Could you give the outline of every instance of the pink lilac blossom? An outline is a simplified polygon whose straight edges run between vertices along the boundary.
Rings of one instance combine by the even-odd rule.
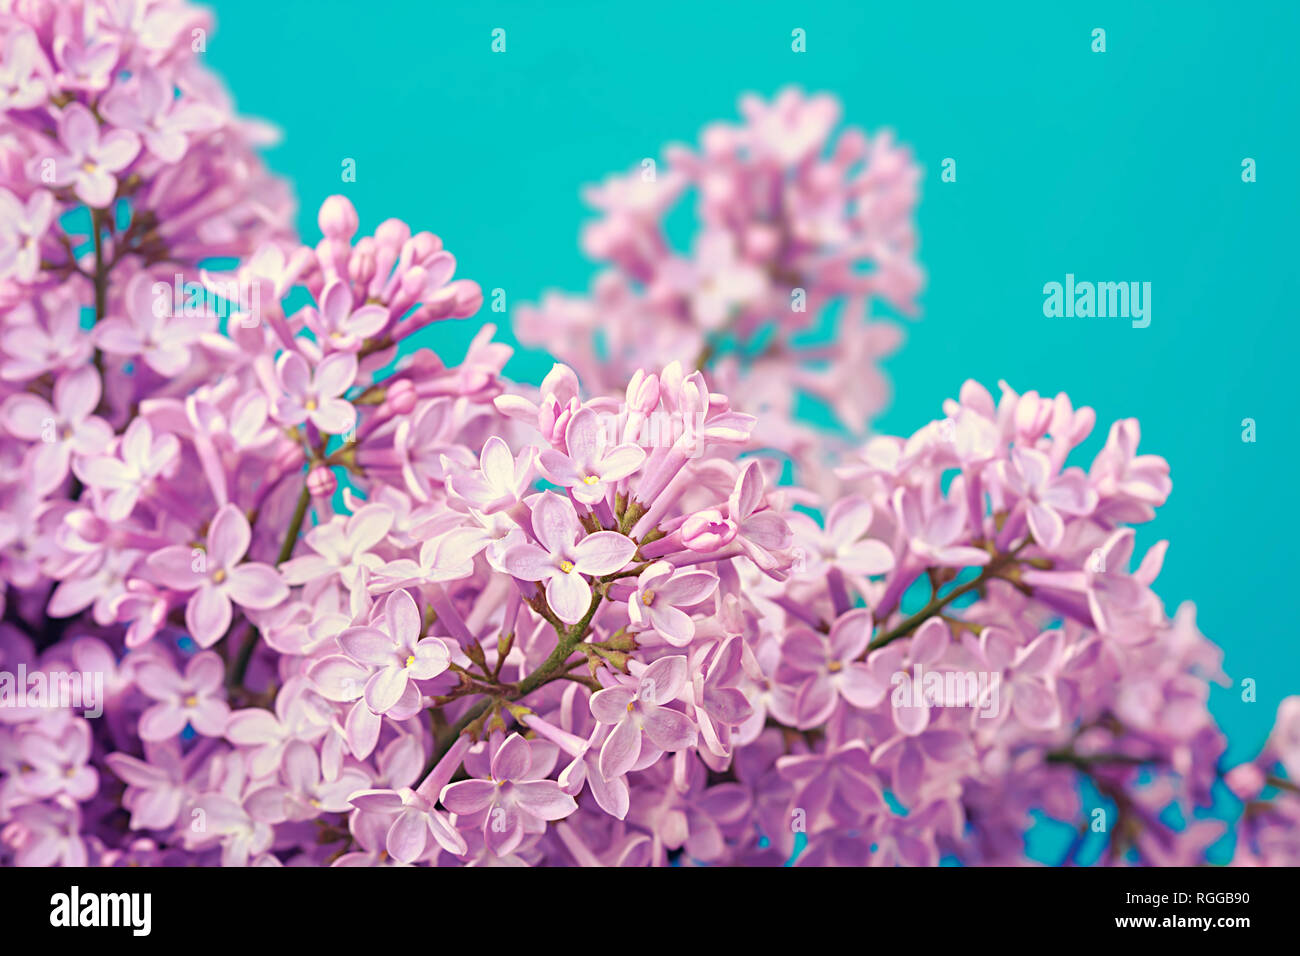
[[[1115,808],[1102,863],[1200,862],[1222,828],[1211,820],[1175,829],[1164,811],[1206,808],[1220,779],[1244,802],[1236,863],[1300,863],[1300,698],[1287,698],[1260,756],[1224,773],[1225,741],[1206,707],[1209,684],[1227,679],[1189,604],[1169,618],[1154,591],[1167,544],[1137,552],[1135,527],[1151,520],[1172,490],[1166,461],[1143,450],[1136,420],[1117,421],[1091,464],[1076,460],[1097,416],[1066,398],[966,382],[937,419],[907,437],[823,440],[793,417],[793,387],[830,399],[848,427],[859,431],[885,395],[871,364],[897,342],[864,312],[873,299],[908,312],[921,280],[914,258],[915,167],[891,139],[847,131],[831,142],[840,107],[829,95],[742,101],[743,124],[710,126],[697,150],[671,149],[656,178],[615,177],[588,195],[601,214],[582,241],[608,267],[589,300],[548,299],[520,328],[563,360],[534,388],[502,375],[511,351],[485,326],[457,366],[407,341],[433,323],[474,315],[483,298],[438,237],[391,218],[363,236],[355,208],[341,195],[321,204],[315,247],[293,240],[284,189],[256,161],[257,136],[191,54],[189,34],[209,20],[183,2],[155,0],[142,20],[115,3],[12,4],[0,17],[0,546],[0,675],[27,674],[41,691],[18,704],[0,683],[0,862],[21,865],[782,865],[905,865],[1023,863],[1032,813],[1079,824],[1085,780]],[[700,233],[690,256],[667,247],[662,218],[687,189],[699,194]],[[834,301],[848,306],[833,348],[795,348],[792,338]],[[68,212],[88,219],[90,237],[67,233]],[[228,274],[204,266],[222,256],[239,262]],[[774,325],[774,346],[748,351]]]
[[[538,305],[520,308],[514,325],[522,343],[545,349],[576,370],[591,389],[616,393],[641,367],[692,361],[722,386],[738,409],[775,418],[764,430],[764,444],[809,460],[827,440],[793,418],[792,407],[799,392],[827,402],[845,427],[859,434],[888,399],[889,387],[876,366],[899,346],[899,334],[894,324],[869,318],[874,302],[910,317],[923,282],[913,218],[920,175],[908,152],[885,131],[872,138],[854,127],[836,133],[842,109],[834,97],[785,89],[769,102],[751,94],[740,99],[741,123],[713,123],[702,132],[698,147],[670,146],[660,164],[648,157],[629,173],[614,175],[584,191],[584,199],[599,215],[582,229],[582,249],[604,266],[587,298],[549,292]],[[689,194],[695,197],[696,240],[690,251],[672,248],[665,222]],[[829,304],[845,305],[832,344],[808,336]]]

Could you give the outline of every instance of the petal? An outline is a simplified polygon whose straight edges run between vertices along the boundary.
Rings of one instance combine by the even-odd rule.
[[[686,657],[681,655],[675,655],[660,658],[646,668],[639,677],[638,696],[643,700],[656,705],[663,705],[675,700],[679,697],[686,684],[688,675],[688,665]]]
[[[270,565],[259,563],[249,563],[230,568],[225,586],[227,594],[237,603],[245,607],[259,610],[275,607],[288,597],[289,590],[280,574]]]
[[[531,762],[529,745],[518,733],[510,735],[501,745],[493,756],[491,762],[491,775],[495,781],[520,780],[526,778]]]
[[[558,571],[556,560],[546,551],[530,543],[523,543],[508,549],[502,557],[502,565],[512,576],[528,581],[540,581]]]
[[[220,508],[211,522],[208,538],[208,556],[214,568],[229,568],[237,563],[247,552],[251,539],[251,532],[248,522],[238,507],[231,502]]]
[[[457,814],[469,814],[481,811],[492,804],[498,789],[492,781],[480,779],[471,779],[447,785],[440,794],[440,802],[448,810]]]
[[[629,704],[634,700],[634,694],[628,687],[616,686],[599,691],[592,696],[590,702],[590,709],[593,715],[598,721],[608,724],[618,724],[626,718]]]
[[[204,582],[205,576],[192,568],[195,557],[192,549],[183,545],[177,545],[164,548],[150,555],[146,562],[149,569],[158,582],[171,590],[188,591],[195,589]]]
[[[532,522],[534,535],[543,548],[553,555],[564,555],[573,545],[581,529],[573,504],[568,499],[546,490],[532,507]]]
[[[332,435],[345,435],[354,427],[356,420],[356,410],[349,402],[340,398],[329,398],[321,401],[316,410],[310,412],[308,416],[314,425],[324,433]]]
[[[1064,521],[1056,511],[1042,504],[1031,503],[1028,510],[1028,525],[1036,542],[1048,551],[1054,551],[1060,544],[1064,536]]]
[[[697,729],[685,714],[666,707],[656,707],[643,717],[642,728],[645,734],[657,747],[666,752],[674,752],[694,746],[698,738]]]
[[[395,819],[387,832],[386,849],[390,856],[402,863],[412,863],[424,853],[430,833],[424,814],[414,807],[407,807]]]
[[[654,629],[670,644],[676,647],[684,647],[693,640],[695,633],[695,625],[690,616],[681,610],[666,603],[662,606],[655,605],[649,608],[649,616]]]
[[[383,714],[397,704],[406,690],[408,682],[408,676],[402,668],[394,665],[382,669],[373,675],[366,684],[364,695],[367,706],[376,714]]]
[[[397,648],[391,636],[383,631],[373,627],[358,627],[345,630],[337,638],[339,645],[351,658],[362,663],[385,666],[396,662]]]
[[[572,415],[566,427],[565,442],[569,457],[580,467],[589,467],[597,461],[601,444],[601,426],[596,414],[590,407],[583,407]]]
[[[655,594],[673,605],[680,607],[688,607],[698,604],[714,593],[719,583],[718,577],[710,571],[689,571],[676,575],[666,582],[654,588]]]
[[[624,719],[619,722],[602,747],[599,760],[599,771],[607,781],[620,777],[632,768],[640,755],[641,743],[641,730],[629,719]]]
[[[191,635],[200,646],[205,648],[210,647],[222,637],[231,624],[233,613],[231,602],[224,591],[206,581],[189,600],[186,611],[186,623]]]
[[[573,797],[564,793],[554,781],[543,780],[518,783],[515,789],[519,805],[533,816],[549,821],[562,819],[577,810],[577,804]]]
[[[351,352],[337,352],[325,358],[317,368],[314,380],[315,389],[320,398],[334,398],[339,396],[351,386],[357,375],[358,365],[356,355]]]
[[[602,531],[587,536],[572,550],[575,568],[582,573],[595,576],[610,574],[622,569],[628,562],[637,549],[636,543],[626,536],[615,531]]]
[[[413,648],[419,639],[422,623],[421,616],[415,601],[407,590],[393,591],[385,603],[385,614],[388,630],[400,647]]]
[[[547,602],[563,623],[572,625],[581,620],[590,607],[592,598],[590,587],[577,571],[567,574],[562,572],[554,574],[547,580],[546,591]]]
[[[642,465],[646,457],[645,451],[635,444],[627,443],[612,449],[601,458],[598,465],[598,473],[602,481],[616,481],[631,475]]]

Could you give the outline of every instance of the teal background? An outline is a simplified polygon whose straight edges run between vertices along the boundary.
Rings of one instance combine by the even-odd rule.
[[[1157,590],[1172,611],[1183,599],[1197,602],[1201,629],[1223,647],[1234,689],[1213,691],[1212,708],[1232,742],[1229,761],[1249,759],[1263,742],[1282,696],[1300,691],[1300,642],[1280,611],[1290,603],[1297,510],[1270,500],[1296,462],[1294,388],[1298,101],[1294,50],[1300,6],[1292,2],[888,3],[487,3],[220,0],[207,56],[229,83],[242,112],[272,120],[285,134],[267,159],[296,186],[303,236],[316,240],[315,210],[325,196],[341,191],[356,203],[365,232],[392,215],[439,234],[461,263],[457,274],[506,291],[512,309],[551,288],[582,292],[594,270],[577,249],[581,185],[632,167],[670,141],[692,142],[707,121],[734,118],[740,92],[771,94],[788,83],[839,96],[847,124],[894,130],[925,168],[918,222],[928,285],[902,351],[886,365],[897,394],[879,428],[904,435],[935,416],[966,378],[1069,396],[1099,413],[1089,459],[1115,418],[1139,417],[1144,451],[1162,454],[1172,464],[1174,495],[1139,537],[1139,550],[1163,537],[1173,541]],[[1126,320],[1044,318],[1042,286],[1071,272],[1080,279],[1152,282],[1151,327],[1133,330]],[[504,318],[485,309],[476,319],[434,327],[421,341],[455,362],[480,323]],[[545,355],[519,353],[508,371],[536,382],[551,364]],[[942,158],[957,159],[957,183],[939,181]],[[507,30],[507,53],[491,53],[491,30]],[[1257,680],[1258,701],[1241,701],[1240,680]],[[791,29],[807,32],[807,53],[791,52]],[[1091,30],[1106,29],[1107,52],[1091,52]],[[1244,157],[1256,159],[1258,182],[1241,182]],[[342,160],[356,159],[357,182],[341,183]],[[1257,421],[1257,442],[1241,441],[1245,417]]]

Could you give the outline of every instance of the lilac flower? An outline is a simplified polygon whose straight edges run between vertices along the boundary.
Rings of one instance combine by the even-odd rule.
[[[807,628],[799,628],[788,632],[781,645],[782,661],[779,680],[798,687],[793,704],[798,727],[810,727],[825,723],[841,698],[858,708],[872,708],[882,700],[890,683],[858,659],[865,651],[871,639],[873,624],[870,612],[860,608],[839,617],[832,626],[828,635],[821,635]]]
[[[288,588],[278,572],[266,563],[242,562],[251,542],[251,531],[246,518],[234,504],[225,504],[214,516],[210,525],[205,553],[180,545],[165,548],[149,556],[148,566],[161,584],[178,591],[195,591],[186,608],[186,622],[192,636],[203,647],[211,647],[228,629],[233,618],[232,603],[256,610],[264,610],[279,605],[288,595]]]
[[[92,369],[84,367],[61,375],[54,385],[52,405],[37,395],[21,394],[10,396],[0,408],[0,421],[11,435],[34,443],[31,455],[31,471],[36,491],[43,494],[55,489],[66,478],[73,455],[93,457],[105,451],[113,436],[112,428],[102,419],[93,414],[100,400],[100,379]]]
[[[370,782],[368,776],[360,770],[345,767],[333,780],[325,780],[322,775],[320,754],[309,744],[303,741],[291,741],[283,752],[282,781],[259,788],[248,795],[247,805],[250,815],[261,822],[272,824],[318,818],[321,813],[339,813],[349,809],[351,796],[366,787]]]
[[[806,815],[811,824],[824,814],[837,825],[843,826],[862,823],[868,816],[884,812],[887,808],[873,768],[870,749],[862,741],[847,741],[818,753],[781,757],[776,764],[781,776],[795,784],[794,802]]]
[[[222,125],[223,117],[215,107],[188,97],[177,98],[172,84],[157,70],[148,69],[142,71],[125,83],[115,85],[104,98],[100,111],[104,117],[119,128],[132,131],[140,136],[146,149],[159,159],[169,163],[178,162],[186,152],[191,134],[208,132]]]
[[[160,744],[145,743],[145,760],[120,752],[110,753],[106,759],[110,769],[128,785],[123,804],[131,811],[130,826],[134,829],[161,830],[172,826],[180,816],[184,805],[191,792],[195,767],[208,752],[207,748],[199,747],[182,756],[178,739],[170,739]]]
[[[98,791],[99,779],[96,770],[88,764],[92,745],[90,725],[82,719],[68,723],[58,735],[47,735],[36,727],[32,727],[18,737],[20,759],[28,769],[17,778],[17,785],[23,791],[36,798],[45,799],[64,794],[78,801],[85,801]]]
[[[678,572],[669,562],[659,561],[650,565],[638,576],[636,590],[628,601],[628,611],[632,628],[636,630],[653,630],[668,643],[676,647],[685,647],[695,636],[695,625],[688,613],[682,610],[699,604],[713,594],[719,584],[716,575],[702,571]]]
[[[280,566],[286,580],[291,586],[336,575],[341,583],[351,591],[361,584],[365,574],[382,566],[384,560],[371,550],[382,541],[392,526],[395,514],[385,505],[376,503],[364,506],[348,517],[337,516],[334,520],[317,526],[307,533],[304,540],[314,553],[291,559]]]
[[[139,731],[142,739],[151,742],[165,741],[178,735],[187,725],[203,736],[216,737],[223,733],[230,710],[224,699],[224,667],[220,658],[214,652],[204,651],[194,656],[185,667],[184,674],[178,673],[170,662],[152,661],[139,668],[137,682],[141,691],[155,702],[140,717]]]
[[[1050,552],[1058,549],[1065,534],[1065,521],[1062,515],[1077,516],[1087,515],[1095,508],[1098,498],[1097,493],[1088,485],[1086,476],[1077,468],[1053,477],[1050,461],[1046,455],[1033,449],[1013,448],[1009,462],[1003,463],[1002,477],[1012,491],[1025,499],[1029,527],[1037,542]]]
[[[121,438],[114,453],[73,460],[73,471],[81,481],[105,494],[104,517],[112,521],[120,521],[132,512],[141,495],[146,493],[157,479],[175,468],[179,455],[179,443],[175,436],[168,434],[155,435],[147,419],[138,418],[133,421]]]
[[[508,445],[499,437],[494,435],[484,443],[476,472],[467,470],[450,476],[447,480],[448,490],[482,514],[489,515],[511,508],[521,501],[532,480],[534,465],[533,449],[527,449],[517,458],[511,452]]]
[[[352,384],[357,375],[357,359],[353,353],[344,351],[331,354],[322,361],[313,373],[302,356],[288,351],[278,359],[276,370],[281,393],[275,401],[275,417],[286,425],[297,425],[309,420],[316,427],[326,434],[346,434],[356,422],[356,411],[350,403],[341,397]]]
[[[531,512],[532,527],[538,544],[527,543],[518,545],[506,552],[503,561],[510,574],[523,580],[544,582],[547,601],[560,620],[572,624],[580,620],[591,604],[591,589],[583,575],[598,576],[613,573],[624,567],[636,551],[636,544],[624,535],[611,531],[600,531],[580,537],[582,530],[572,503],[551,492],[545,492],[536,499]]]
[[[53,177],[47,180],[56,186],[71,186],[79,198],[92,207],[103,208],[109,206],[117,193],[118,181],[115,175],[130,166],[140,150],[140,141],[136,134],[126,129],[115,129],[102,136],[98,122],[90,111],[79,102],[73,102],[63,111],[58,124],[58,142],[62,150],[53,157]],[[39,168],[34,178],[41,179]]]
[[[925,561],[931,561],[940,566],[955,567],[987,564],[989,555],[977,548],[959,544],[966,530],[967,512],[958,502],[943,501],[927,509],[915,493],[899,488],[895,494],[893,503],[907,538],[908,545],[913,554]]]
[[[659,751],[674,752],[694,746],[699,733],[686,714],[666,706],[681,697],[687,683],[687,659],[681,655],[659,659],[644,669],[637,679],[621,681],[594,694],[591,699],[591,712],[600,723],[614,725],[613,731],[602,747],[600,757],[600,772],[607,780],[621,776],[634,767],[647,749],[643,738]]]
[[[318,341],[332,350],[344,352],[357,352],[367,339],[379,331],[390,318],[387,309],[377,305],[365,305],[355,309],[351,293],[344,282],[336,280],[326,286],[321,295],[319,310],[310,308],[306,311],[305,319],[308,326],[318,337]]]
[[[529,832],[541,832],[548,821],[563,819],[578,809],[574,799],[562,791],[557,783],[536,774],[529,744],[517,734],[512,734],[494,747],[491,757],[490,776],[486,779],[472,779],[449,784],[442,791],[440,800],[447,809],[459,815],[484,814],[482,832],[485,843],[498,857],[513,852]]]
[[[611,487],[637,470],[645,459],[645,452],[634,443],[625,443],[607,449],[607,439],[596,412],[589,408],[582,408],[570,417],[565,430],[564,453],[550,449],[542,451],[537,463],[545,477],[568,490],[577,501],[590,505],[605,498]]]
[[[146,273],[140,273],[127,284],[124,297],[126,308],[126,317],[110,316],[95,326],[94,339],[97,346],[107,353],[132,357],[140,356],[151,369],[164,376],[177,376],[191,365],[194,347],[215,324],[215,315],[211,320],[174,315],[170,309],[162,308],[151,277]],[[170,301],[171,292],[168,288],[167,294]]]
[[[48,98],[51,84],[50,66],[43,54],[37,38],[31,29],[24,26],[16,26],[5,34],[4,54],[0,59],[0,110],[6,111],[28,109],[38,106]]]
[[[390,821],[387,831],[386,851],[394,859],[403,863],[412,863],[424,856],[432,841],[447,852],[458,855],[466,853],[468,848],[463,838],[434,807],[433,803],[418,792],[406,787],[396,791],[386,790],[361,791],[352,795],[351,802],[364,813],[381,815]]]
[[[364,694],[367,705],[377,714],[385,713],[394,707],[407,691],[409,681],[432,679],[447,670],[450,658],[446,645],[437,638],[420,638],[422,623],[418,608],[407,591],[399,590],[391,593],[385,604],[383,629],[374,626],[350,628],[339,635],[338,642],[345,652],[356,661],[377,668],[365,683]]]
[[[0,279],[13,278],[20,282],[32,282],[40,272],[41,252],[40,245],[54,221],[55,201],[51,193],[42,189],[34,190],[23,203],[9,190],[0,188]]]

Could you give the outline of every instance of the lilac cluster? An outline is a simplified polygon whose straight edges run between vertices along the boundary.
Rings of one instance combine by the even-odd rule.
[[[835,135],[841,109],[835,97],[786,89],[770,103],[752,95],[741,99],[742,124],[715,123],[704,129],[698,149],[676,146],[667,149],[662,166],[650,159],[585,191],[585,199],[600,215],[582,231],[583,251],[606,266],[596,277],[589,297],[549,293],[538,306],[518,309],[516,331],[523,344],[541,346],[571,366],[594,388],[616,392],[640,366],[658,367],[676,359],[708,370],[740,409],[765,416],[764,444],[813,461],[827,438],[794,418],[794,406],[801,393],[826,403],[844,427],[859,435],[888,400],[889,388],[877,362],[896,350],[901,336],[895,324],[868,319],[874,302],[911,315],[922,283],[914,219],[920,174],[907,149],[897,146],[887,131],[872,137],[853,127]],[[695,200],[696,231],[689,251],[676,251],[669,242],[666,219],[689,198]],[[827,341],[823,318],[838,309],[832,341]]]
[[[1199,862],[1224,825],[1201,815],[1220,779],[1247,804],[1236,849],[1239,863],[1299,861],[1300,698],[1289,698],[1260,757],[1223,775],[1224,739],[1206,708],[1210,683],[1226,680],[1189,604],[1170,617],[1153,591],[1166,543],[1134,556],[1136,533],[1171,493],[1168,463],[1140,450],[1137,420],[1118,421],[1087,468],[1074,460],[1096,417],[1067,399],[966,384],[937,419],[907,438],[872,436],[826,467],[827,447],[758,390],[860,385],[868,327],[844,326],[836,351],[795,351],[792,337],[832,303],[880,298],[906,308],[918,285],[911,220],[915,175],[903,152],[850,131],[825,155],[838,107],[828,96],[744,101],[745,126],[711,128],[699,153],[676,149],[657,181],[613,180],[593,195],[604,216],[585,236],[588,250],[614,265],[591,304],[553,302],[523,325],[577,355],[530,388],[502,375],[510,350],[485,326],[457,366],[406,341],[435,322],[474,315],[483,297],[436,236],[390,218],[366,237],[347,198],[322,203],[316,247],[292,240],[284,191],[252,158],[256,140],[194,58],[208,20],[183,3],[26,3],[0,16],[0,207],[0,583],[0,862],[22,865],[782,865],[1020,863],[1035,811],[1080,827],[1063,863],[1079,862],[1089,832],[1104,833],[1103,863]],[[693,259],[667,251],[661,215],[687,187],[699,193],[703,228]],[[846,423],[859,428],[882,396],[858,391],[844,405]],[[771,355],[746,351],[776,325]],[[808,314],[788,308],[792,291],[805,291]]]

